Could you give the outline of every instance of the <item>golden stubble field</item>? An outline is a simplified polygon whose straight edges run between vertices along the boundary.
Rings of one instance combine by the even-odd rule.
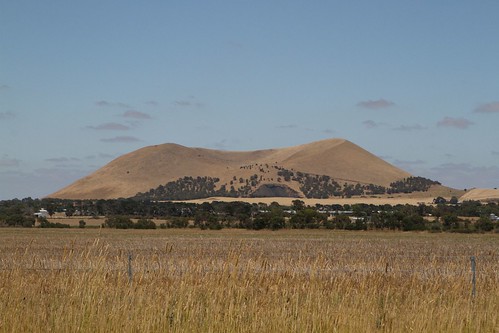
[[[0,332],[434,332],[499,332],[499,234],[471,235],[411,233],[356,232],[285,230],[279,232],[235,230],[210,231],[190,230],[133,230],[79,229],[61,230],[0,228]],[[476,296],[472,296],[472,279],[469,256],[476,256]]]

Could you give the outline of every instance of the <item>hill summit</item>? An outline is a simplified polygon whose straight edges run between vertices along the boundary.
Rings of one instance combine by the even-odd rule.
[[[344,196],[391,193],[399,191],[425,190],[430,186],[437,183],[420,177],[413,177],[408,173],[394,166],[347,140],[341,139],[329,139],[292,147],[251,151],[227,151],[198,148],[192,148],[170,143],[145,147],[119,157],[93,173],[50,195],[48,197],[66,199],[106,199],[135,197],[154,200],[180,200],[202,198],[213,196],[252,197],[293,197],[324,198],[336,196]]]

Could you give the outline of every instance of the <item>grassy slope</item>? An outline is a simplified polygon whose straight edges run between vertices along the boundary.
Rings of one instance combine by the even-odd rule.
[[[185,176],[208,176],[221,178],[220,184],[228,183],[234,178],[248,178],[255,173],[264,178],[262,183],[271,183],[277,181],[277,170],[271,167],[276,166],[314,174],[327,175],[333,178],[356,181],[364,183],[372,183],[386,186],[391,182],[410,176],[407,172],[394,167],[363,149],[346,140],[338,139],[330,139],[294,147],[244,152],[221,151],[198,148],[189,148],[174,144],[168,144],[146,147],[120,157],[88,176],[49,196],[52,197],[78,199],[114,198],[131,196]],[[253,165],[252,169],[240,167]],[[265,165],[263,173],[258,169]],[[290,186],[297,190],[297,184]]]

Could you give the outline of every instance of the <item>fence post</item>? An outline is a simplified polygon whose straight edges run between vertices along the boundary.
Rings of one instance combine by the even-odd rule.
[[[128,255],[128,273],[129,283],[133,282],[132,281],[132,255],[130,252]]]
[[[471,256],[471,262],[472,280],[472,297],[475,298],[476,294],[476,260],[475,256]]]

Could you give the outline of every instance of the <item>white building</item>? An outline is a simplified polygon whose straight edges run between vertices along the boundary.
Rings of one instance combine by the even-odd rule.
[[[46,209],[42,208],[39,211],[39,212],[33,214],[38,218],[43,218],[41,217],[45,218],[49,217],[49,213]]]

